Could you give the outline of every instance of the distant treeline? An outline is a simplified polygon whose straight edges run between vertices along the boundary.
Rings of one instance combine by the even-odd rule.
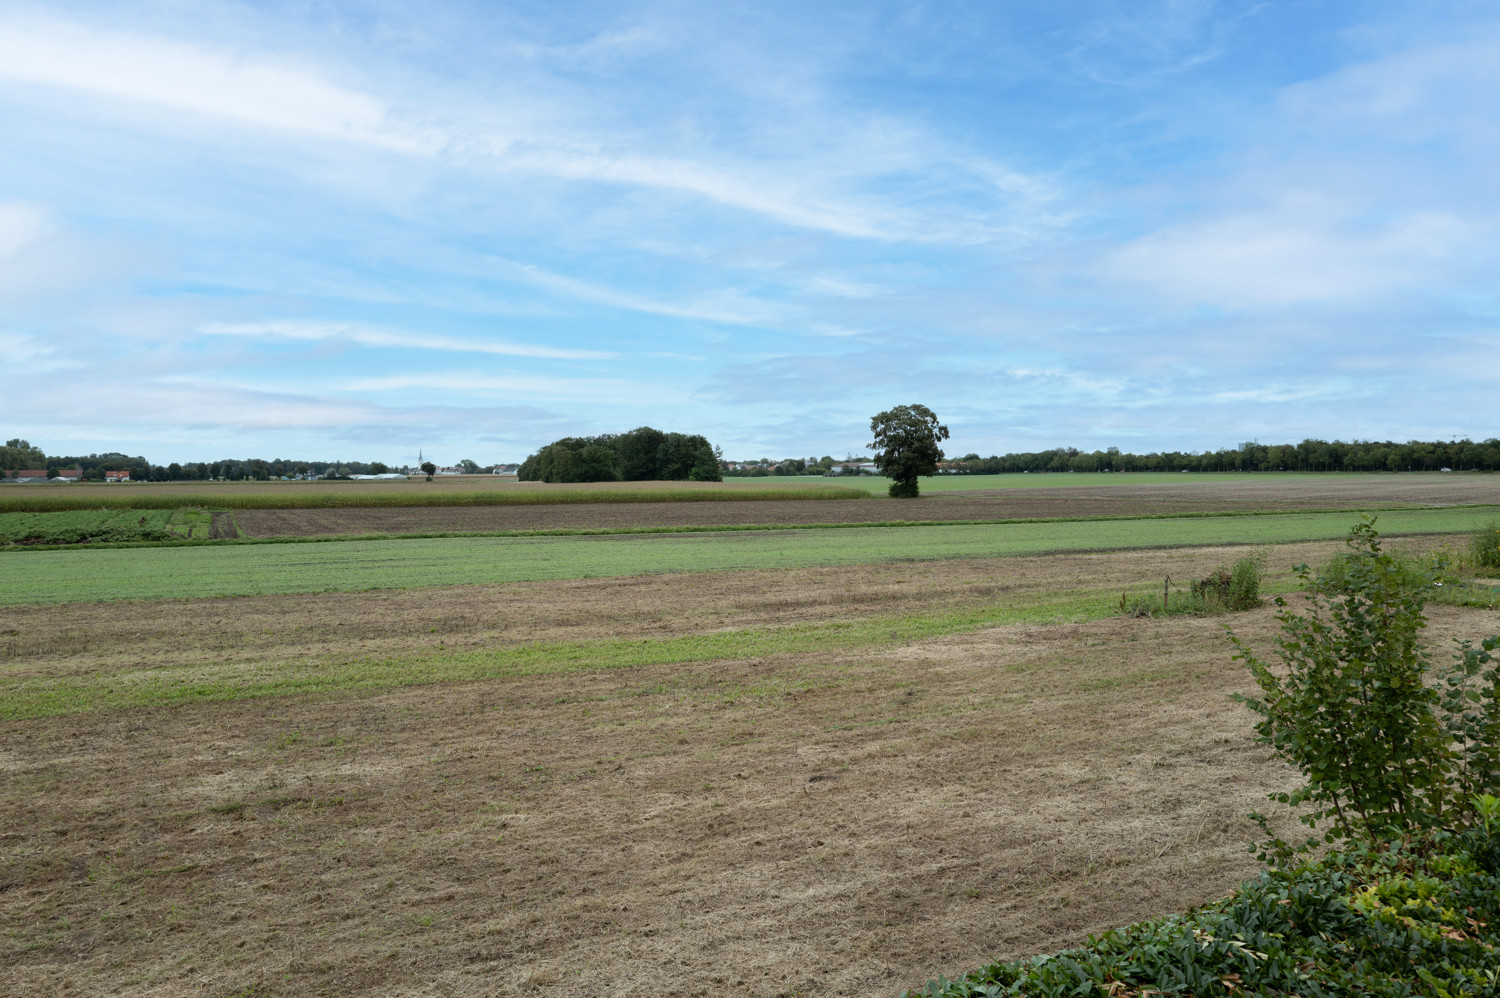
[[[286,459],[227,459],[211,462],[171,463],[165,466],[153,464],[144,457],[115,452],[69,456],[48,456],[25,440],[13,439],[0,448],[0,472],[8,473],[25,470],[47,470],[51,475],[61,470],[82,469],[84,480],[103,481],[105,471],[129,471],[132,481],[226,480],[267,480],[286,477],[342,477],[354,474],[381,474],[404,469],[389,467],[381,462],[339,461],[301,461]]]
[[[1113,448],[1088,452],[1072,447],[983,457],[974,452],[943,463],[943,473],[972,474],[1065,472],[1190,471],[1438,471],[1500,471],[1500,438],[1481,441],[1331,441],[1308,439],[1296,444],[1262,444],[1253,442],[1201,453],[1172,451],[1135,454]],[[520,466],[522,480],[569,482],[667,480],[720,480],[722,476],[791,476],[846,471],[831,456],[727,463],[705,437],[640,428],[624,434],[566,438],[545,446]],[[297,477],[326,477],[416,471],[379,462],[233,458],[210,462],[155,464],[145,458],[116,452],[70,456],[49,456],[23,439],[11,439],[0,447],[0,473],[44,469],[51,473],[80,467],[86,480],[103,480],[105,472],[128,470],[135,481],[226,480],[262,480]],[[459,464],[471,474],[485,470],[467,459]]]
[[[1188,471],[1199,472],[1240,471],[1410,471],[1463,470],[1500,471],[1500,439],[1491,438],[1478,443],[1471,440],[1423,442],[1327,441],[1312,438],[1297,444],[1244,443],[1239,446],[1198,453],[1173,451],[1136,454],[1113,448],[1089,452],[1070,448],[982,457],[975,452],[941,463],[942,474],[993,474],[1002,473]],[[851,456],[842,463],[828,456],[727,463],[725,474],[732,477],[788,476],[848,473],[857,460]]]
[[[627,433],[563,438],[543,447],[521,464],[517,474],[520,480],[558,483],[581,482],[671,480],[722,481],[720,453],[702,436],[660,431],[644,425]]]
[[[1117,448],[1087,452],[1069,447],[1033,453],[1015,453],[984,458],[973,452],[949,464],[944,470],[956,473],[983,474],[1031,472],[1242,471],[1393,471],[1477,470],[1500,471],[1500,439],[1491,438],[1479,443],[1470,440],[1422,442],[1331,441],[1308,439],[1296,444],[1243,443],[1237,448],[1201,452],[1155,452],[1144,454],[1123,453]]]

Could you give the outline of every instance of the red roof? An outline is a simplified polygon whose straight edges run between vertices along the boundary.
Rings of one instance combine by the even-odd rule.
[[[121,471],[106,471],[105,476],[106,480],[117,479],[128,479],[130,476],[130,472],[126,469]]]

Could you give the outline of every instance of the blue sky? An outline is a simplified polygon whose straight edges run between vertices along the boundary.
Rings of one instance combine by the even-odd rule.
[[[418,447],[441,460],[515,461],[556,436],[652,426],[706,435],[732,457],[860,453],[871,413],[908,401],[928,404],[952,426],[951,453],[1051,448],[1197,449],[1316,436],[1407,439],[1500,436],[1500,184],[1500,10],[1487,3],[1160,2],[801,3],[164,3],[0,3],[0,434],[24,436],[53,453],[119,449],[161,461],[256,455],[414,461]]]

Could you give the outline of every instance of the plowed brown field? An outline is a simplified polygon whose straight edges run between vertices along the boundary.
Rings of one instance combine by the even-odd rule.
[[[1404,505],[1500,504],[1500,475],[1430,476],[1319,477],[1313,476],[1177,484],[1166,475],[1162,484],[932,492],[913,502],[874,497],[863,501],[786,500],[702,503],[580,504],[575,505],[253,510],[235,511],[233,520],[243,535],[253,537],[300,536],[379,533],[472,532],[546,529],[887,522],[916,520],[949,521],[1273,510],[1344,509],[1378,509]]]

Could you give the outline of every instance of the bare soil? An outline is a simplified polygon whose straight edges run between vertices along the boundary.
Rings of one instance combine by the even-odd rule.
[[[875,497],[862,501],[792,500],[500,506],[253,510],[234,511],[233,522],[245,536],[258,537],[645,527],[987,520],[1269,510],[1378,509],[1401,505],[1500,504],[1500,476],[1373,476],[1322,480],[1307,476],[1177,484],[1166,475],[1162,484],[930,492],[914,502]]]
[[[0,724],[0,994],[239,995],[884,995],[1000,957],[1057,949],[1096,931],[1215,898],[1252,871],[1245,814],[1293,776],[1251,741],[1250,713],[1227,700],[1248,678],[1229,658],[1218,619],[1008,626],[860,653],[805,652],[768,658],[420,687],[358,697],[282,699]],[[560,637],[668,634],[823,619],[859,618],[1197,572],[1227,557],[1217,549],[551,583],[414,592],[8,609],[0,613],[2,674],[115,670],[176,657],[254,662],[335,646],[372,649],[443,639],[449,646]],[[1500,613],[1434,608],[1428,640],[1500,631]],[[1269,609],[1233,618],[1237,631],[1268,648],[1276,625]],[[1276,561],[1317,559],[1334,545],[1278,548]]]

